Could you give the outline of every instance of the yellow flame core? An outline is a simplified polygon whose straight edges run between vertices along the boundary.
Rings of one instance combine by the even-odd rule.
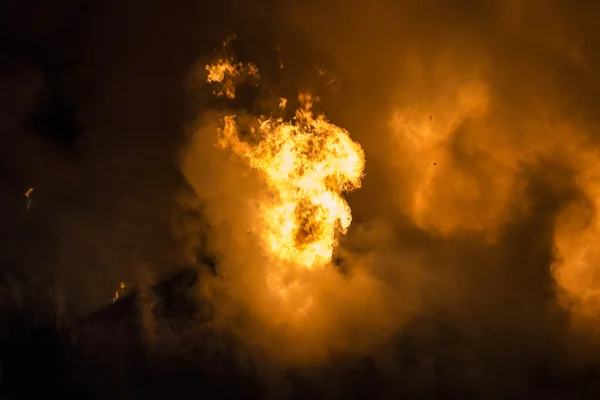
[[[341,194],[358,189],[361,185],[365,162],[364,152],[358,143],[351,140],[347,131],[331,123],[322,115],[313,115],[311,96],[300,96],[300,107],[291,121],[287,122],[280,119],[259,119],[257,125],[249,129],[248,138],[244,140],[235,116],[226,116],[218,132],[218,147],[228,148],[248,162],[250,166],[262,172],[273,195],[273,201],[262,206],[261,215],[265,225],[262,237],[263,243],[269,253],[280,259],[309,268],[325,265],[331,261],[337,242],[337,234],[345,234],[352,220],[350,207]]]

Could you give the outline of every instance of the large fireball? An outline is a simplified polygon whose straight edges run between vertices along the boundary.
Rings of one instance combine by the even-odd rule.
[[[347,131],[331,123],[322,115],[313,115],[311,96],[300,96],[300,106],[291,122],[280,119],[258,119],[256,125],[251,127],[240,127],[235,116],[226,116],[219,131],[218,146],[224,149],[228,148],[254,168],[262,172],[273,199],[261,205],[260,209],[264,227],[261,239],[267,252],[278,259],[309,268],[323,266],[331,261],[337,242],[337,236],[346,232],[352,220],[350,207],[341,194],[361,187],[365,162],[364,153],[360,145],[351,140]],[[247,130],[247,134],[240,133]]]

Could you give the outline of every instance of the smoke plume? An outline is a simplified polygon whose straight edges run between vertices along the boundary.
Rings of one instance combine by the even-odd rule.
[[[238,0],[195,2],[129,1],[114,7],[82,7],[63,0],[32,13],[16,6],[2,14],[0,86],[7,95],[0,113],[0,192],[5,219],[1,229],[3,296],[16,303],[44,293],[56,302],[61,321],[70,321],[107,306],[122,281],[139,294],[135,305],[145,341],[172,349],[203,348],[199,369],[213,366],[209,353],[224,348],[234,353],[236,364],[223,369],[248,371],[277,398],[351,397],[388,398],[565,398],[598,396],[600,277],[597,273],[600,193],[598,187],[600,64],[597,6],[590,2],[493,0],[488,2],[430,0],[320,1]],[[256,154],[218,144],[225,117],[235,115],[236,137],[252,148],[260,141],[260,123],[292,125],[306,93],[312,96],[311,110],[356,143],[364,157],[364,174],[350,183],[326,179],[324,186],[343,216],[327,229],[328,246],[317,268],[298,268],[265,247],[265,231],[278,226],[265,224],[264,210],[281,200],[265,168],[257,168]],[[178,331],[155,314],[161,300],[150,290],[162,274],[190,264],[201,273],[191,295],[203,318],[171,317],[186,327]],[[308,221],[319,208],[311,204],[296,208]],[[315,188],[300,185],[294,201]],[[31,206],[24,194],[33,187]],[[311,228],[306,236],[324,232]]]
[[[547,365],[547,376],[591,363],[580,337],[595,343],[597,288],[593,239],[599,234],[596,221],[595,159],[598,150],[594,131],[598,123],[592,104],[599,94],[593,67],[597,64],[587,10],[556,2],[467,4],[375,2],[366,7],[333,1],[326,4],[287,3],[273,23],[284,28],[278,42],[309,51],[286,51],[286,45],[276,48],[282,67],[270,88],[271,96],[311,88],[322,98],[321,109],[365,149],[367,165],[363,188],[348,196],[354,219],[347,236],[340,238],[336,264],[305,278],[305,298],[310,295],[316,304],[300,321],[281,314],[281,305],[268,298],[264,280],[270,267],[257,242],[252,204],[266,191],[260,176],[215,146],[219,118],[228,113],[198,109],[200,117],[182,161],[182,172],[200,200],[210,224],[208,248],[218,253],[227,295],[222,309],[243,308],[251,323],[230,315],[247,345],[265,351],[280,362],[327,365],[343,354],[374,357],[382,370],[392,375],[400,370],[418,375],[416,390],[429,379],[448,379],[446,384],[490,396],[491,379],[510,380],[517,394],[535,393],[536,367]],[[406,341],[416,353],[413,367],[404,366],[388,352]],[[268,103],[262,97],[243,107],[251,114]],[[275,57],[251,60],[261,66],[273,61]],[[437,365],[430,373],[423,370],[430,361]],[[519,365],[519,372],[511,371],[509,365]],[[454,362],[462,366],[452,372]]]

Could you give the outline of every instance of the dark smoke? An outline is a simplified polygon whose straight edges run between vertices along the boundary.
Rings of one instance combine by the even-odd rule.
[[[595,280],[596,194],[600,88],[600,36],[596,33],[600,8],[591,2],[543,1],[276,1],[129,1],[117,3],[7,1],[0,7],[0,142],[1,271],[2,298],[0,391],[9,398],[29,398],[41,391],[47,396],[93,398],[225,397],[324,398],[598,398],[600,390],[597,300],[586,295],[600,286]],[[239,204],[261,190],[251,175],[212,145],[214,117],[233,109],[246,115],[269,112],[280,95],[294,102],[298,92],[309,90],[321,97],[317,107],[365,148],[367,167],[363,188],[347,196],[355,218],[335,257],[337,266],[310,281],[323,307],[300,333],[279,331],[268,324],[269,306],[256,292],[264,269],[246,232],[250,220]],[[242,85],[234,102],[214,99],[208,87],[198,85],[189,76],[215,57],[222,41],[235,32],[234,51],[239,61],[255,63],[261,72],[261,89]],[[569,283],[582,246],[587,246],[588,285]],[[175,285],[161,279],[184,267],[196,278]],[[109,302],[120,281],[127,281],[131,296],[109,307]],[[24,193],[33,186],[35,204],[28,210]]]

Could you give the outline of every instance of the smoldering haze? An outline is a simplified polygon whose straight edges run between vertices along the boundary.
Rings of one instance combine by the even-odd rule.
[[[325,278],[310,284],[327,299],[323,319],[307,320],[297,329],[318,330],[321,323],[334,330],[297,341],[287,338],[287,349],[309,344],[319,347],[322,358],[338,351],[372,351],[413,326],[411,321],[430,318],[446,320],[473,352],[456,384],[483,379],[468,374],[510,374],[507,365],[523,365],[514,390],[526,390],[537,365],[559,363],[566,367],[582,360],[576,345],[580,335],[592,335],[594,322],[586,319],[587,329],[578,324],[594,312],[594,251],[582,248],[595,234],[595,159],[597,118],[591,110],[598,95],[594,73],[597,59],[586,9],[569,8],[560,2],[522,5],[512,2],[489,3],[486,7],[469,4],[375,2],[365,7],[331,2],[327,4],[287,4],[279,19],[299,28],[341,84],[335,91],[313,78],[312,86],[323,90],[323,107],[334,121],[347,128],[367,152],[367,176],[362,190],[349,196],[355,221],[339,250],[348,276],[333,275],[340,283],[332,284]],[[199,165],[190,173],[189,165],[220,151],[205,144],[190,146],[198,155],[186,157],[184,173],[196,191],[214,210],[207,217],[230,222],[227,239],[214,247],[228,258],[244,256],[226,263],[232,292],[238,284],[251,291],[246,274],[269,267],[251,260],[255,250],[240,250],[247,244],[244,205],[260,185],[228,172],[239,167],[230,159],[211,161],[212,173],[205,175]],[[213,118],[195,133],[195,138],[214,137]],[[305,62],[282,50],[284,64],[296,65]],[[527,362],[518,354],[521,347],[529,349]],[[327,289],[334,286],[341,297]],[[566,353],[557,357],[556,347]],[[369,288],[360,287],[361,278]]]
[[[15,186],[50,184],[53,200],[37,199],[53,211],[44,226],[54,227],[51,236],[62,242],[48,268],[67,264],[67,303],[89,309],[107,302],[119,281],[132,279],[132,246],[144,260],[179,253],[159,233],[139,236],[143,223],[131,216],[135,210],[144,210],[142,220],[157,221],[181,186],[172,164],[187,101],[192,115],[205,123],[194,129],[183,170],[212,229],[192,220],[174,226],[190,252],[198,249],[205,233],[210,251],[222,255],[215,287],[226,294],[218,304],[219,323],[236,331],[255,359],[264,359],[265,368],[276,358],[278,372],[301,361],[311,367],[294,379],[281,378],[276,389],[299,395],[301,390],[344,395],[360,386],[371,395],[437,396],[448,393],[481,397],[560,394],[594,384],[578,378],[596,363],[594,304],[594,249],[596,204],[595,175],[599,55],[593,5],[573,5],[566,2],[407,2],[379,1],[366,3],[310,2],[209,4],[177,12],[158,2],[142,6],[131,2],[127,11],[101,17],[119,28],[118,51],[107,45],[106,28],[100,21],[87,36],[86,62],[97,85],[93,106],[85,107],[82,166],[65,167],[64,156],[52,149],[42,151],[58,159],[56,171],[38,156],[14,158],[9,169],[30,171]],[[338,249],[341,273],[331,268],[309,281],[324,307],[299,329],[278,329],[267,322],[277,321],[260,289],[264,265],[248,230],[252,216],[242,208],[260,189],[260,178],[212,147],[214,121],[206,99],[194,103],[180,91],[191,65],[233,31],[241,43],[236,55],[258,64],[273,91],[293,100],[299,89],[313,89],[321,98],[320,108],[366,150],[367,170],[362,189],[348,196],[355,221]],[[234,109],[268,109],[261,99],[225,105]],[[26,85],[34,91],[39,81],[34,72]],[[343,357],[370,356],[367,361],[354,363]],[[347,376],[370,378],[354,386]],[[240,323],[240,309],[254,317]],[[202,47],[190,32],[211,44]],[[11,205],[23,200],[19,189]],[[122,195],[135,186],[133,199]],[[118,206],[106,207],[108,197]],[[164,219],[157,232],[166,231]]]
[[[46,292],[49,284],[67,292],[69,314],[76,318],[107,304],[120,281],[134,284],[146,264],[159,275],[179,265],[181,260],[174,241],[169,236],[175,194],[182,184],[175,162],[174,149],[181,136],[186,104],[182,82],[192,63],[204,52],[210,54],[212,45],[227,33],[203,28],[202,20],[210,16],[191,3],[185,10],[165,12],[166,5],[159,1],[145,5],[143,14],[135,1],[119,7],[83,7],[66,0],[49,7],[36,1],[22,3],[10,1],[3,5],[1,58],[2,90],[2,207],[5,217],[2,224],[3,270],[22,286],[21,291]],[[26,212],[24,192],[34,186],[35,206],[29,216]],[[179,43],[181,51],[172,51],[173,42]]]

